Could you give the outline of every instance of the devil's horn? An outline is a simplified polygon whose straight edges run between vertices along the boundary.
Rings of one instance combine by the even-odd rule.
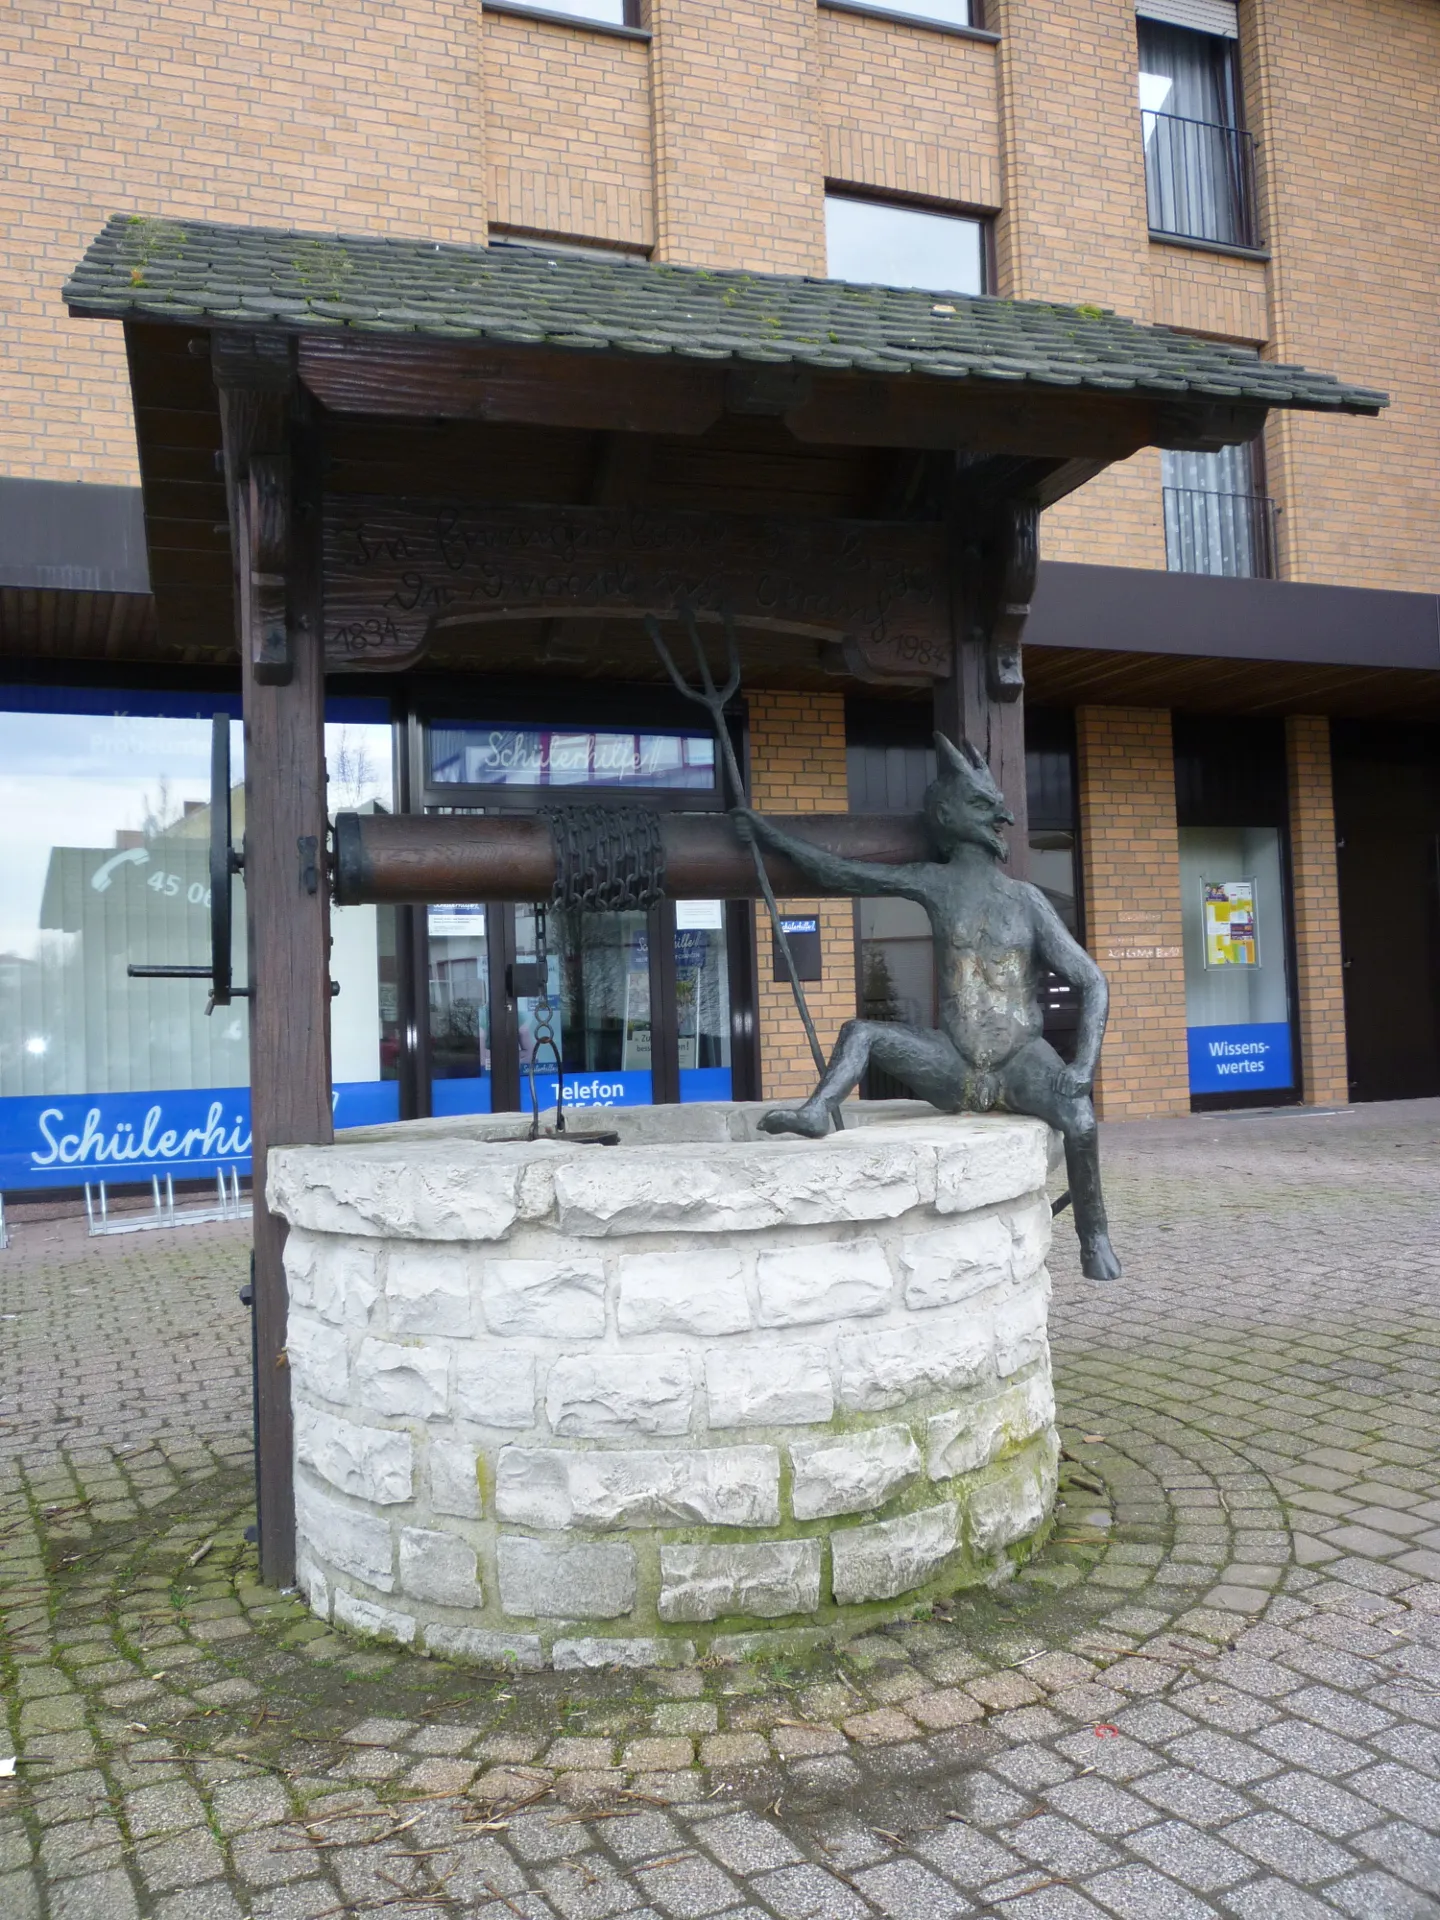
[[[955,772],[966,772],[970,770],[970,763],[950,739],[943,732],[936,731],[933,736],[937,754],[942,762],[946,762]]]

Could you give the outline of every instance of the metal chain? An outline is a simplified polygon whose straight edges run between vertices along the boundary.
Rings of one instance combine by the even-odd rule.
[[[550,904],[556,907],[595,911],[645,911],[665,895],[665,861],[658,814],[645,808],[571,805],[541,809],[555,849],[556,878]]]
[[[543,1050],[548,1050],[557,1074],[556,1107],[556,1134],[564,1133],[563,1088],[563,1063],[554,1031],[555,1008],[549,996],[547,926],[547,906],[537,901],[533,906],[535,937],[535,959],[538,977],[538,988],[533,1007],[533,1034],[529,1073],[532,1114],[530,1139],[539,1138],[539,1107],[536,1080],[537,1058]]]

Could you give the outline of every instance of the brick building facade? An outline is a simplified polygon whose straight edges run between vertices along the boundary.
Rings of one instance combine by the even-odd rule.
[[[65,549],[65,524],[119,523],[137,479],[131,400],[118,332],[66,317],[58,286],[92,234],[116,210],[469,242],[554,243],[716,268],[821,276],[827,263],[827,197],[963,217],[982,227],[988,290],[1003,297],[1096,305],[1387,388],[1393,405],[1376,421],[1273,414],[1251,488],[1266,530],[1264,556],[1203,584],[1175,555],[1178,488],[1154,448],[1112,467],[1046,513],[1028,660],[1034,708],[1072,715],[1078,921],[1113,982],[1112,1020],[1099,1101],[1116,1118],[1180,1112],[1189,1104],[1184,835],[1249,831],[1241,814],[1178,810],[1173,714],[1203,716],[1220,766],[1227,721],[1272,721],[1283,803],[1277,822],[1285,898],[1267,963],[1284,951],[1293,1066],[1279,1097],[1342,1101],[1357,1076],[1346,1061],[1345,876],[1335,853],[1338,764],[1369,765],[1374,729],[1407,723],[1404,752],[1427,796],[1440,755],[1426,729],[1440,714],[1440,657],[1433,648],[1440,495],[1428,482],[1440,409],[1440,344],[1431,273],[1440,191],[1429,150],[1440,92],[1440,23],[1432,8],[1370,0],[1341,11],[1313,0],[993,1],[966,26],[954,6],[901,12],[846,0],[646,0],[636,9],[459,5],[456,0],[201,7],[161,0],[17,0],[0,24],[5,252],[5,406],[0,415],[0,651],[14,676],[43,681],[68,656],[100,674],[122,631],[175,674],[187,665],[153,626],[142,565]],[[1138,90],[1137,17],[1222,45],[1233,85],[1223,150],[1254,171],[1253,222],[1237,240],[1157,219]],[[784,811],[840,810],[847,794],[844,696],[757,687],[748,705],[752,794]],[[812,1071],[798,1023],[762,952],[753,989],[763,1093],[793,1093]],[[825,972],[812,997],[824,1040],[856,1008],[855,916],[838,902],[815,903]],[[924,740],[923,702],[888,689],[896,746]]]

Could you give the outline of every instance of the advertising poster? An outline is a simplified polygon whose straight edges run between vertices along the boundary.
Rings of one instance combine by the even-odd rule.
[[[1204,960],[1205,968],[1256,967],[1260,964],[1256,916],[1256,890],[1254,879],[1219,881],[1202,880]]]

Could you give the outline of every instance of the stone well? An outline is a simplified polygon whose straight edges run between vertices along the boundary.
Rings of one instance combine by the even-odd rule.
[[[1031,1119],[943,1116],[894,1104],[847,1111],[848,1129],[817,1143],[755,1134],[759,1106],[670,1107],[605,1113],[619,1146],[522,1140],[515,1116],[400,1124],[270,1155],[269,1204],[286,1219],[300,1582],[320,1616],[446,1657],[562,1667],[663,1664],[858,1631],[965,1585],[1005,1577],[1049,1522],[1058,1455],[1047,1338],[1047,1128]]]

